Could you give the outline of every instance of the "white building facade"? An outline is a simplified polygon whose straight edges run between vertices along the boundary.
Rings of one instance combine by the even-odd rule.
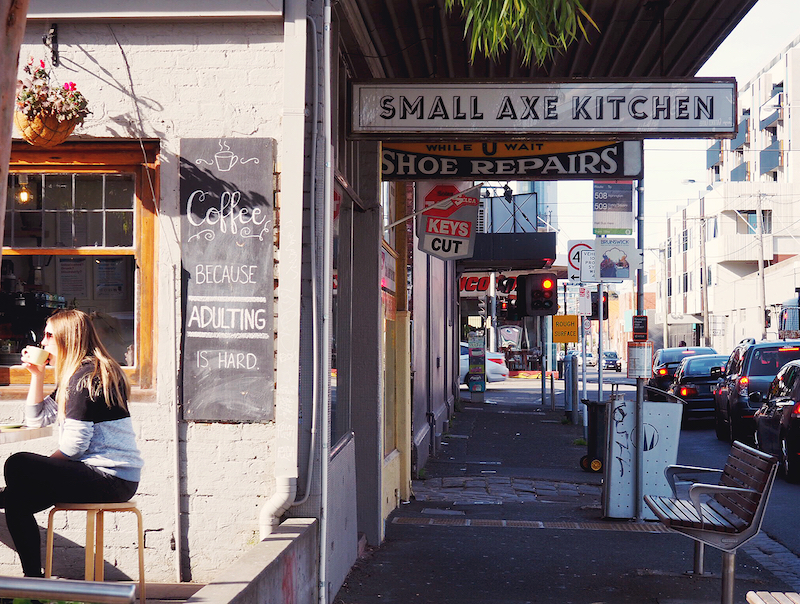
[[[666,296],[668,307],[658,309],[668,325],[669,345],[676,345],[681,340],[698,345],[709,343],[721,352],[728,352],[742,338],[777,338],[777,319],[782,303],[797,295],[794,289],[800,285],[797,237],[800,233],[800,206],[799,202],[800,159],[794,147],[800,140],[800,123],[794,111],[800,101],[800,38],[797,38],[738,92],[739,132],[734,139],[717,141],[708,148],[708,186],[699,198],[668,218],[668,239],[664,246],[666,259],[659,272],[666,270],[666,278],[661,281],[660,301]]]

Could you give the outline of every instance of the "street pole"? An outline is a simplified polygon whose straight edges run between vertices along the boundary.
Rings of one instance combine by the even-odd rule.
[[[489,293],[491,302],[489,311],[490,315],[488,334],[486,345],[488,350],[496,352],[497,350],[496,342],[497,310],[496,274],[494,271],[490,273]]]
[[[763,234],[762,197],[761,193],[757,193],[757,226],[758,248],[758,260],[759,284],[758,288],[759,310],[759,316],[761,328],[761,339],[766,340],[767,336],[765,318],[766,313],[765,292],[764,257]]]
[[[700,249],[701,257],[701,269],[702,275],[701,284],[702,288],[701,293],[702,297],[701,302],[703,325],[703,344],[707,347],[711,345],[711,341],[709,328],[708,303],[708,274],[706,257],[707,225],[704,208],[704,203],[705,199],[701,198],[699,202],[700,206],[701,232],[701,245]]]
[[[643,404],[644,400],[644,378],[636,377],[636,384],[637,388],[636,395],[636,433],[635,476],[635,520],[643,521],[643,496],[644,487],[643,464],[644,432]],[[644,191],[643,178],[638,181],[637,193],[637,249],[644,250]],[[643,267],[639,267],[636,276],[636,299],[637,315],[645,315],[644,304],[644,284]]]
[[[604,291],[603,282],[601,281],[598,285],[598,357],[597,361],[598,375],[598,403],[603,403],[603,361],[602,363],[604,349],[603,344],[604,306],[603,301]]]
[[[659,256],[663,254],[662,263],[662,318],[663,324],[662,347],[669,347],[668,334],[669,291],[668,288],[668,266],[666,242],[665,241],[664,247],[659,249]]]

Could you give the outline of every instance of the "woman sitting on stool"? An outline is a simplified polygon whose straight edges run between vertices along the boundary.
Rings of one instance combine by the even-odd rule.
[[[88,315],[80,310],[63,310],[52,315],[46,324],[42,345],[50,355],[48,361],[55,369],[56,390],[44,398],[44,366],[31,364],[24,350],[21,362],[32,375],[25,408],[26,424],[35,427],[58,423],[59,448],[48,457],[28,452],[16,453],[7,459],[4,469],[6,488],[0,494],[0,506],[5,508],[8,528],[21,561],[24,575],[28,577],[43,577],[39,529],[33,515],[58,503],[102,503],[127,501],[136,493],[143,461],[138,449],[127,404],[130,388],[125,374],[100,341]]]

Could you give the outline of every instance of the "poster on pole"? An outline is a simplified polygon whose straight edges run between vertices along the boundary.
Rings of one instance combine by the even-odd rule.
[[[633,180],[616,180],[612,181],[593,181],[593,234],[598,235],[616,235],[629,236],[633,234],[634,213],[633,208]]]
[[[597,274],[595,281],[602,282],[617,282],[625,280],[632,280],[635,276],[635,271],[642,267],[643,252],[636,247],[636,242],[634,238],[617,238],[606,237],[584,240],[568,240],[568,257],[567,272],[568,278],[572,281],[581,282],[582,251],[593,250],[596,255],[595,267]]]

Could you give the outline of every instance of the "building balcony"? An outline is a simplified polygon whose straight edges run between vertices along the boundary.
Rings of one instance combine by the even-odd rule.
[[[782,148],[782,143],[779,139],[775,141],[759,153],[760,169],[760,174],[764,174],[771,171],[775,170],[783,165]]]
[[[730,146],[731,150],[740,150],[745,144],[749,144],[750,139],[749,132],[749,118],[745,118],[738,124],[736,137],[731,140]]]
[[[714,166],[722,163],[722,143],[718,140],[711,145],[707,150],[707,170]]]
[[[707,242],[706,247],[707,263],[740,262],[757,262],[759,247],[756,234],[734,234],[719,236]],[[772,259],[773,242],[772,235],[763,235],[764,260]]]
[[[733,182],[744,182],[750,179],[750,162],[744,162],[731,170],[730,175],[730,180]]]

